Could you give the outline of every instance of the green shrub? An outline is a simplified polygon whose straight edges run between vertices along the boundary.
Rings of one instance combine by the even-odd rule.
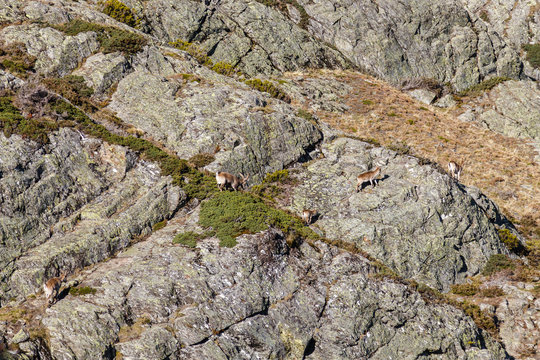
[[[236,237],[245,233],[255,233],[266,229],[270,226],[274,226],[280,229],[285,233],[295,232],[305,239],[315,239],[319,236],[304,225],[300,219],[289,214],[284,211],[276,209],[266,204],[260,199],[251,194],[242,192],[218,192],[215,196],[202,203],[201,208],[199,222],[201,226],[213,229],[220,240],[220,245],[229,247],[236,245]]]
[[[101,3],[104,5],[102,12],[118,21],[126,24],[132,27],[134,27],[140,24],[140,19],[133,13],[132,9],[127,6],[119,0],[107,0]]]
[[[165,227],[166,226],[168,221],[165,218],[164,220],[157,223],[153,225],[152,229],[153,231],[157,231]]]
[[[371,100],[366,100],[368,99],[364,100],[361,102],[365,105],[369,106],[374,105],[374,102]]]
[[[170,45],[180,50],[188,52],[191,55],[201,64],[208,67],[213,67],[213,62],[210,57],[207,56],[207,53],[196,44],[188,42],[179,39],[173,42],[169,42],[169,46]]]
[[[451,286],[451,292],[457,295],[470,296],[477,294],[479,290],[479,286],[475,284],[455,284]]]
[[[509,250],[517,254],[522,254],[526,251],[524,247],[515,235],[511,233],[508,229],[500,229],[499,228],[498,233],[500,239],[505,245]]]
[[[240,74],[237,72],[232,64],[224,62],[218,62],[212,66],[211,69],[212,70],[219,74],[227,76],[231,76],[236,74]]]
[[[94,94],[94,90],[86,85],[85,79],[81,76],[72,75],[68,75],[62,78],[47,78],[43,80],[44,84],[55,92],[61,95],[77,106],[81,106],[88,110],[93,110],[93,107],[89,101],[89,98]]]
[[[195,167],[200,168],[205,166],[211,163],[215,160],[215,156],[213,154],[207,153],[200,153],[191,157],[188,161],[190,163],[194,165]]]
[[[75,19],[67,23],[55,26],[56,29],[68,35],[74,36],[82,32],[86,32],[91,31],[97,33],[102,52],[106,54],[119,51],[129,54],[133,54],[141,50],[144,45],[146,45],[147,41],[143,36],[111,26],[105,26],[84,21],[79,19]]]
[[[90,294],[93,295],[97,292],[97,290],[93,288],[86,286],[82,287],[74,287],[70,288],[69,293],[70,295],[75,296],[81,296]]]
[[[490,90],[499,84],[506,81],[511,79],[507,77],[494,77],[489,79],[485,80],[480,83],[460,92],[459,95],[462,96],[468,96],[472,97],[481,95],[485,92]]]
[[[271,96],[277,99],[290,103],[291,101],[290,97],[278,87],[271,82],[266,80],[261,80],[256,78],[254,79],[249,79],[245,81],[246,84],[256,90],[263,92],[267,92]]]
[[[497,327],[492,317],[486,314],[482,311],[478,305],[466,301],[458,305],[466,314],[472,318],[477,326],[490,332],[492,335],[497,333]]]
[[[536,43],[538,44],[525,44],[521,47],[527,52],[526,57],[527,61],[535,68],[540,68],[540,44]]]
[[[501,288],[497,287],[487,287],[489,288],[481,289],[480,294],[481,296],[486,297],[492,298],[493,297],[497,297],[504,296],[505,293],[504,292]]]
[[[289,178],[289,171],[288,169],[284,169],[282,170],[278,170],[273,173],[268,174],[266,175],[264,181],[263,179],[263,183],[282,182],[283,182]]]
[[[37,58],[28,54],[25,45],[21,43],[14,43],[7,45],[2,45],[0,48],[0,69],[8,71],[15,75],[25,78],[27,78],[29,72],[32,72]]]
[[[18,134],[27,139],[30,139],[42,144],[48,143],[49,140],[47,135],[50,131],[58,129],[58,124],[42,119],[27,118],[23,117],[20,111],[13,104],[11,96],[0,96],[0,128],[6,137],[10,137],[13,134]]]
[[[300,117],[306,120],[311,122],[315,122],[315,119],[311,113],[303,109],[298,109],[296,116]]]
[[[183,245],[191,248],[195,248],[197,243],[201,238],[201,234],[200,234],[190,231],[182,233],[176,235],[173,240],[173,243]]]
[[[483,275],[488,276],[505,269],[515,269],[515,264],[506,255],[500,254],[493,254],[489,259],[485,267],[482,272]]]

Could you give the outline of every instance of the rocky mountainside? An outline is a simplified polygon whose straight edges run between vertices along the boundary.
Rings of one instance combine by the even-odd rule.
[[[467,184],[484,184],[473,166],[466,168],[462,184],[444,170],[453,139],[439,128],[458,129],[474,138],[513,144],[538,141],[538,88],[534,58],[520,46],[538,41],[538,4],[518,1],[510,10],[491,2],[280,1],[181,0],[31,1],[0,0],[0,349],[0,359],[507,359],[533,359],[538,356],[540,232],[537,221],[540,205],[534,147],[519,147],[525,173],[510,189],[528,205],[511,209],[513,198],[496,193],[497,180],[479,189]],[[217,170],[250,176],[243,191],[218,191],[214,174]],[[68,276],[49,305],[42,284],[64,272]],[[382,82],[434,94],[426,106]],[[375,184],[357,184],[357,175],[379,166],[383,169]],[[389,124],[393,121],[423,141],[407,145]],[[470,90],[494,78],[497,83],[477,97]],[[488,157],[490,148],[468,144],[477,157]],[[299,218],[305,208],[317,212],[309,225]],[[433,100],[449,110],[426,108]],[[410,127],[429,118],[429,128]],[[382,92],[390,104],[371,98]],[[436,136],[443,145],[429,143]]]

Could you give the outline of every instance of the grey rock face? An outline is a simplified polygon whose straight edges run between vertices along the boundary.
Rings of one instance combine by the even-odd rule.
[[[439,289],[448,289],[449,285],[481,271],[490,255],[505,251],[492,224],[483,212],[457,183],[431,166],[419,164],[418,159],[408,156],[399,156],[388,150],[377,148],[357,140],[346,138],[340,138],[321,147],[324,158],[310,162],[306,168],[297,175],[302,184],[295,188],[291,206],[294,213],[300,213],[303,208],[317,209],[321,215],[316,224],[328,237],[354,243],[395,270],[401,276],[414,279]],[[382,166],[381,179],[373,189],[368,181],[360,192],[355,191],[357,175],[376,166]]]
[[[89,57],[81,67],[73,72],[73,75],[79,75],[84,77],[88,86],[94,89],[95,94],[101,95],[102,94],[126,75],[130,68],[129,62],[121,53],[114,53],[106,54],[98,53]]]
[[[226,78],[225,83],[188,82],[184,84],[173,79],[166,79],[144,71],[135,71],[121,80],[108,108],[116,113],[120,118],[151,135],[157,140],[161,141],[183,158],[188,158],[201,152],[215,153],[216,161],[209,169],[213,171],[220,170],[236,173],[251,174],[253,180],[260,180],[266,173],[281,169],[286,166],[307,156],[307,152],[321,140],[322,136],[317,127],[308,121],[296,116],[293,108],[286,104],[251,90]]]
[[[51,144],[41,147],[15,136],[7,139],[1,134],[0,161],[2,207],[0,215],[0,237],[4,246],[0,258],[0,275],[3,280],[0,295],[2,302],[11,297],[20,297],[36,292],[47,278],[58,275],[60,270],[71,271],[102,260],[122,248],[126,247],[134,236],[149,232],[152,225],[174,213],[184,197],[180,190],[170,184],[171,180],[159,177],[159,171],[156,167],[138,163],[135,155],[121,147],[104,144],[98,140],[86,139],[82,140],[79,133],[65,129],[51,136]]]
[[[241,71],[250,76],[296,70],[304,68],[341,68],[347,66],[347,60],[337,51],[317,40],[306,31],[297,26],[276,9],[266,7],[257,1],[231,0],[205,2],[160,0],[153,0],[142,3],[143,14],[147,22],[145,26],[147,31],[165,42],[179,40],[199,42],[204,49],[208,50],[214,62],[224,61],[236,65]],[[133,8],[140,2],[130,1]]]
[[[402,2],[388,1],[361,1],[343,0],[341,1],[300,1],[311,18],[309,30],[317,37],[334,45],[357,65],[391,82],[398,82],[405,79],[421,77],[437,79],[442,83],[449,82],[459,91],[474,85],[487,76],[493,75],[515,77],[519,76],[521,63],[515,50],[505,44],[498,34],[488,28],[483,22],[472,20],[460,1],[435,2],[427,0]]]
[[[90,32],[81,33],[75,36],[67,36],[59,31],[49,27],[42,28],[39,25],[32,24],[28,25],[13,25],[0,30],[0,37],[8,44],[18,42],[24,43],[29,54],[37,57],[35,67],[38,72],[48,76],[63,76],[68,74],[82,62],[82,60],[89,56],[99,48],[99,44],[96,33]]]
[[[14,76],[9,73],[2,70],[0,70],[0,90],[8,90],[15,91],[22,86],[24,82],[20,79]]]
[[[126,359],[136,359],[143,350],[147,359],[225,359],[280,358],[287,359],[331,357],[337,359],[365,358],[384,359],[395,357],[410,359],[433,353],[444,359],[466,359],[481,355],[494,359],[504,359],[504,350],[460,311],[449,306],[426,303],[418,294],[399,284],[370,278],[371,267],[364,258],[318,242],[314,247],[304,244],[297,249],[289,249],[280,234],[272,230],[258,234],[241,236],[235,249],[220,248],[214,238],[206,240],[193,249],[171,244],[172,236],[187,229],[182,223],[195,223],[198,211],[194,211],[188,220],[179,217],[170,221],[168,226],[114,258],[79,276],[81,284],[96,289],[96,294],[76,297],[70,295],[48,309],[43,321],[51,336],[51,351],[54,358],[83,359],[118,352]],[[118,332],[123,328],[133,337],[126,341],[116,342]]]

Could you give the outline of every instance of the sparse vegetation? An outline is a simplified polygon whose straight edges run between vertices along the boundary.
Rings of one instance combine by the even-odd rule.
[[[278,87],[273,84],[272,82],[255,78],[253,79],[249,79],[244,81],[246,84],[256,90],[263,92],[267,92],[271,96],[277,99],[290,103],[291,101],[290,97]]]
[[[72,75],[68,75],[62,78],[47,78],[43,80],[43,83],[50,89],[61,95],[77,106],[81,106],[87,111],[96,111],[95,107],[89,102],[89,97],[93,95],[94,90],[86,85],[85,79],[81,76]]]
[[[141,20],[134,14],[133,10],[120,1],[118,0],[108,0],[104,1],[100,1],[103,6],[102,12],[113,18],[118,21],[126,24],[132,27],[139,25]]]
[[[319,236],[304,225],[300,219],[291,215],[284,211],[272,207],[266,204],[259,198],[251,194],[243,192],[220,192],[201,204],[199,224],[204,227],[213,229],[220,240],[220,246],[233,247],[236,243],[236,237],[245,233],[254,233],[262,231],[266,229],[270,226],[274,226],[280,229],[286,234],[293,232],[298,234],[305,239],[315,239]]]
[[[451,292],[457,295],[468,296],[472,296],[478,293],[480,287],[476,284],[472,284],[466,283],[464,284],[455,284],[451,286]]]
[[[483,276],[488,276],[505,269],[512,269],[516,267],[512,260],[505,255],[501,254],[493,254],[489,259],[485,267],[482,272]]]
[[[288,16],[288,12],[287,5],[291,5],[296,8],[296,9],[300,15],[300,20],[298,26],[306,30],[309,23],[310,18],[305,9],[297,0],[255,0],[267,6],[276,8],[287,16]]]
[[[152,229],[153,231],[157,231],[165,227],[166,226],[168,222],[167,219],[165,219],[153,225]]]
[[[191,55],[201,64],[210,68],[213,66],[213,62],[210,57],[208,57],[206,52],[196,44],[189,42],[184,41],[178,38],[177,40],[168,44],[180,50],[185,51]]]
[[[485,80],[480,83],[460,92],[459,91],[459,96],[466,96],[473,97],[481,95],[485,92],[490,90],[499,84],[506,81],[511,79],[507,77],[494,77],[489,79]]]
[[[146,45],[147,41],[143,36],[111,26],[105,26],[84,21],[79,19],[76,19],[67,23],[55,26],[56,29],[65,33],[65,34],[73,36],[83,32],[91,31],[97,33],[101,47],[100,51],[106,54],[118,51],[128,54],[134,54],[141,50],[144,45]]]
[[[540,43],[536,43],[538,44],[525,44],[521,47],[527,52],[526,57],[527,61],[535,68],[540,68]]]
[[[148,317],[142,316],[135,321],[132,325],[126,325],[121,327],[118,333],[119,342],[124,342],[136,339],[141,335],[145,328],[145,325],[151,324],[151,320]]]
[[[366,100],[368,99],[362,101],[363,106],[364,105],[369,106],[374,105],[374,102],[371,100]]]
[[[0,46],[0,69],[5,70],[15,75],[23,78],[27,78],[29,72],[33,72],[34,66],[37,59],[27,53],[25,45],[21,43],[13,43],[8,45],[2,44]]]
[[[211,163],[215,160],[215,156],[213,154],[209,153],[200,153],[191,157],[188,161],[192,165],[197,168],[201,168]]]
[[[233,65],[229,63],[225,62],[217,62],[210,68],[214,71],[219,74],[227,76],[237,75],[241,75],[241,73],[235,69]]]
[[[172,243],[183,245],[191,248],[195,248],[198,241],[202,240],[202,239],[210,237],[214,235],[214,231],[209,231],[201,233],[197,233],[192,231],[188,231],[186,232],[180,233],[175,236]]]
[[[490,298],[503,296],[505,294],[503,290],[501,288],[497,287],[489,287],[480,290],[480,294],[481,296]]]
[[[515,235],[511,233],[508,229],[500,229],[499,228],[498,233],[500,239],[510,251],[515,253],[518,254],[523,254],[527,251]]]
[[[298,109],[296,113],[296,116],[300,117],[306,120],[311,122],[315,122],[316,121],[314,117],[310,112],[303,109]]]
[[[94,295],[97,291],[97,290],[91,287],[86,286],[83,286],[79,287],[73,287],[69,289],[69,294],[73,296],[79,296],[90,295]]]

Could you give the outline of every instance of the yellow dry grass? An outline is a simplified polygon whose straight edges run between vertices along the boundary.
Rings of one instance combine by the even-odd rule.
[[[351,86],[353,90],[340,100],[351,108],[344,114],[321,111],[316,112],[321,120],[338,129],[363,138],[376,140],[384,146],[409,146],[411,154],[426,158],[439,164],[445,169],[450,160],[464,163],[464,168],[461,178],[463,184],[477,187],[496,203],[507,217],[518,223],[526,215],[531,216],[536,222],[536,231],[540,221],[540,165],[534,161],[535,150],[523,140],[508,137],[457,119],[447,111],[423,104],[382,81],[366,75],[347,71],[318,71],[310,73],[308,77],[335,78]]]

